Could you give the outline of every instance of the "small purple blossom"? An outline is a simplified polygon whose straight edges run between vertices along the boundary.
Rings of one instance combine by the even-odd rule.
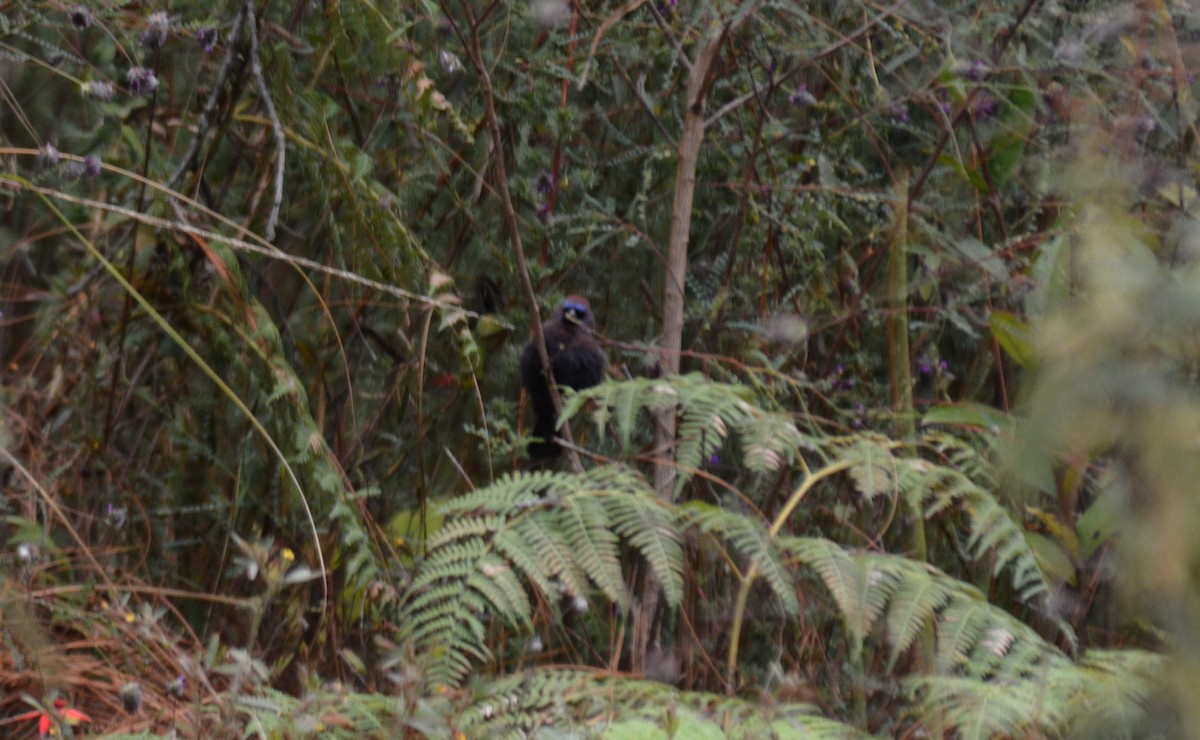
[[[534,181],[534,189],[541,195],[546,196],[554,189],[555,181],[554,175],[550,171],[542,170]]]
[[[935,98],[936,102],[942,113],[949,116],[952,110],[949,91],[945,88],[941,88],[936,91]]]
[[[446,50],[442,50],[438,52],[438,61],[443,70],[448,74],[452,74],[463,69],[463,65],[460,58],[456,55]]]
[[[63,165],[60,171],[61,177],[65,180],[71,181],[83,178],[92,178],[96,177],[100,174],[102,169],[100,159],[90,154],[80,162],[70,162]]]
[[[90,27],[94,22],[94,15],[91,9],[83,6],[77,6],[70,11],[69,16],[72,26],[80,30]]]
[[[719,464],[719,458],[718,454],[714,452],[709,459],[709,465],[715,465]]]
[[[124,507],[117,507],[110,503],[107,505],[106,520],[109,525],[116,529],[122,529],[127,520],[127,509]]]
[[[174,699],[183,699],[186,686],[186,679],[184,675],[180,674],[177,678],[167,683],[166,688],[166,693]]]
[[[846,375],[844,366],[839,364],[834,367],[832,374],[832,388],[836,390],[847,390],[856,387],[857,382],[855,377]]]
[[[164,11],[159,11],[148,15],[145,27],[140,36],[140,42],[143,47],[152,51],[159,51],[164,45],[168,35],[170,23],[168,14]]]
[[[985,92],[981,92],[977,98],[975,104],[975,112],[977,117],[981,119],[987,119],[996,115],[998,108],[998,102],[993,96]]]
[[[888,114],[894,119],[901,122],[910,122],[910,116],[907,105],[900,103],[896,103],[888,107]]]
[[[791,104],[799,108],[804,108],[815,104],[819,101],[807,90],[807,84],[802,83],[789,95],[788,100]]]
[[[107,102],[112,100],[115,94],[115,89],[111,82],[102,81],[85,81],[80,84],[80,92],[86,98],[94,99],[103,102]]]
[[[196,39],[205,54],[211,53],[219,39],[219,32],[215,27],[200,28],[196,33]]]
[[[126,80],[132,93],[136,95],[148,94],[156,89],[159,83],[158,79],[154,71],[150,69],[142,67],[131,67],[126,74]]]
[[[44,168],[49,168],[58,165],[61,159],[61,155],[55,146],[49,142],[39,148],[37,158],[40,166]]]
[[[141,709],[143,701],[143,693],[140,685],[136,682],[127,682],[121,689],[119,693],[124,710],[129,713],[136,713]]]

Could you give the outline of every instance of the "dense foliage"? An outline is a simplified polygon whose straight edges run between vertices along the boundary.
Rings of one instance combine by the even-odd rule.
[[[0,733],[27,738],[46,732],[208,736],[852,736],[1183,735],[1200,728],[1200,563],[1198,335],[1200,234],[1195,222],[1199,15],[1191,4],[1164,2],[624,2],[175,3],[171,6],[0,2],[0,545]],[[589,298],[614,369],[606,383],[561,399],[570,454],[550,466],[533,466],[516,362],[529,328],[574,293]]]

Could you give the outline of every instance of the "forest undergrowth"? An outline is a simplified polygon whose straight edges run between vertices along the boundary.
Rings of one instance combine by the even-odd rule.
[[[1200,479],[1200,232],[1196,220],[1200,14],[1180,1],[883,2],[459,0],[369,3],[0,3],[0,735],[144,737],[1188,737],[1200,735],[1200,514],[1194,483]],[[521,348],[569,294],[588,298],[611,370],[599,386],[558,394],[561,458],[531,461],[532,421],[517,369]]]

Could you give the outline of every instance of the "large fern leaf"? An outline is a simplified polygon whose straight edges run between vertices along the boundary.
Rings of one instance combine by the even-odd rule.
[[[581,474],[541,472],[512,474],[487,487],[444,505],[441,512],[447,517],[440,529],[429,538],[429,555],[418,565],[399,618],[407,642],[429,661],[431,681],[453,685],[469,671],[472,662],[490,659],[485,642],[488,623],[496,619],[513,627],[532,628],[532,593],[553,610],[563,598],[586,599],[592,585],[615,604],[627,605],[627,591],[621,569],[618,547],[621,537],[646,560],[674,607],[682,601],[683,565],[679,518],[669,505],[658,499],[638,474],[618,466],[606,466]]]

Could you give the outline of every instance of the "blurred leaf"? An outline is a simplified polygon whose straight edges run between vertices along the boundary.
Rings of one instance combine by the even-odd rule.
[[[1013,314],[1003,311],[993,311],[989,318],[989,325],[994,336],[1001,346],[1017,364],[1026,369],[1034,369],[1037,364],[1037,355],[1033,345],[1033,333],[1027,324]]]
[[[1034,553],[1039,566],[1048,579],[1063,582],[1073,586],[1076,585],[1076,572],[1074,564],[1069,556],[1058,543],[1048,537],[1035,532],[1025,532],[1025,539]]]
[[[1085,560],[1089,559],[1099,548],[1108,543],[1118,530],[1119,522],[1111,496],[1103,495],[1077,517],[1076,530],[1080,547],[1080,557]]]

